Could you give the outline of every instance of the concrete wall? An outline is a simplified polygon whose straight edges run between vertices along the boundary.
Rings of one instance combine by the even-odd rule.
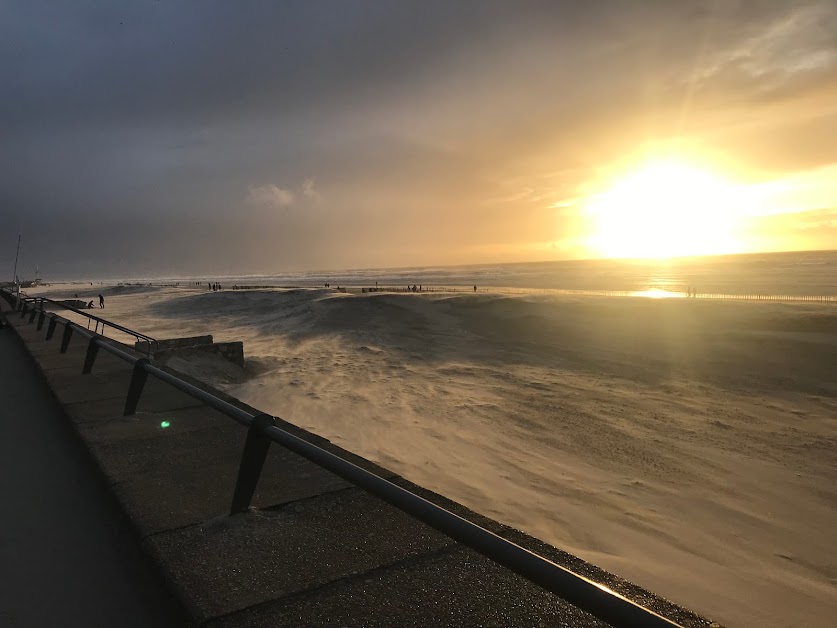
[[[160,340],[156,341],[156,349],[155,353],[180,348],[211,345],[213,344],[213,339],[212,335],[203,335],[205,336],[186,337]],[[144,341],[135,342],[135,350],[146,353],[148,352],[148,342]]]
[[[180,347],[157,351],[154,352],[154,357],[159,360],[163,361],[182,352],[192,354],[195,352],[209,353],[217,355],[241,367],[244,367],[244,361],[243,342],[239,341],[229,342],[215,343],[207,345],[200,345],[185,347]]]

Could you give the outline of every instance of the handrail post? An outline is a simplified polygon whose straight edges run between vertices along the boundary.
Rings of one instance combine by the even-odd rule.
[[[28,307],[28,303],[24,301],[20,310],[20,317],[22,320],[25,316],[27,312]]]
[[[73,328],[73,323],[68,321],[64,324],[65,326],[60,349],[60,353],[64,354],[67,350],[69,345],[72,334]]]
[[[248,429],[231,506],[230,515],[246,512],[249,508],[272,440],[263,433],[265,429],[276,425],[275,417],[265,414],[261,414],[254,417]]]
[[[82,373],[84,375],[90,374],[97,356],[99,348],[98,339],[96,336],[90,338],[84,364],[83,366]]]
[[[53,315],[48,326],[46,337],[47,341],[52,339],[57,323],[55,315]]]
[[[29,321],[27,321],[31,324],[34,320],[37,313],[37,308],[33,306],[33,307],[30,314]]]
[[[45,310],[41,309],[38,319],[36,330],[39,331],[42,329],[46,315]]]
[[[125,416],[130,416],[134,415],[148,375],[144,367],[151,362],[146,358],[140,358],[134,365],[123,414]]]

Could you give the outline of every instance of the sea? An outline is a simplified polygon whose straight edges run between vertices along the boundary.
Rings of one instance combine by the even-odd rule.
[[[113,282],[134,283],[220,282],[223,287],[246,286],[343,287],[379,287],[404,288],[416,284],[427,290],[435,287],[469,289],[506,289],[514,291],[545,291],[589,293],[678,294],[693,292],[700,294],[795,296],[837,296],[837,250],[821,251],[764,253],[668,259],[602,260],[582,260],[468,265],[283,272],[218,276],[203,275],[123,278]]]

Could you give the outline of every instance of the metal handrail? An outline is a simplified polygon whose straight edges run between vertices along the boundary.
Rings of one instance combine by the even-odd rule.
[[[58,323],[65,325],[60,352],[66,353],[72,333],[77,333],[89,341],[82,374],[90,374],[99,348],[132,365],[133,371],[123,415],[133,415],[149,374],[204,403],[248,428],[247,438],[242,456],[230,514],[242,513],[249,508],[267,453],[269,443],[274,442],[365,490],[556,595],[575,606],[616,627],[672,627],[678,624],[630,600],[607,587],[586,578],[449,511],[393,483],[277,426],[274,417],[263,413],[252,414],[152,364],[148,358],[133,355],[89,331],[55,313],[50,313],[50,330]],[[46,315],[41,309],[40,330]],[[24,303],[21,316],[28,312]]]
[[[121,332],[136,338],[137,342],[147,342],[147,348],[146,353],[150,355],[153,349],[157,344],[157,340],[149,336],[113,322],[88,313],[73,307],[65,303],[44,297],[28,297],[36,302],[46,302],[58,307],[64,308],[89,319],[96,322],[95,334],[98,329],[98,325],[102,324],[102,335],[104,335],[104,329],[106,325]]]

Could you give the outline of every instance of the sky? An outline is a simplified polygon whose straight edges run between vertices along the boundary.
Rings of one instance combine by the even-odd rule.
[[[837,248],[837,4],[833,0],[575,1],[467,1],[127,2],[8,0],[0,5],[0,270],[11,277],[17,233],[23,233],[20,276],[31,277],[36,263],[44,277],[128,277],[262,273],[302,270],[525,261],[629,255],[644,247],[663,254]],[[621,225],[633,225],[619,244],[613,242]],[[718,194],[700,196],[704,181]],[[734,214],[734,231],[720,233]],[[651,215],[663,228],[644,225]]]

